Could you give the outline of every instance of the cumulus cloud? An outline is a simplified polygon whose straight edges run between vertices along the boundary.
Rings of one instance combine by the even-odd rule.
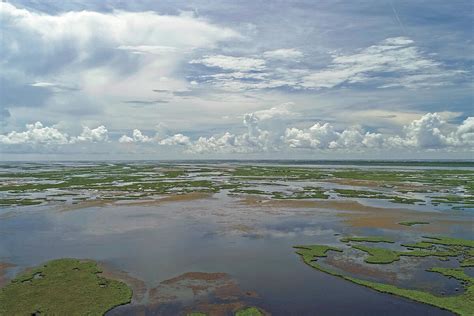
[[[149,137],[145,135],[138,129],[134,129],[132,132],[132,137],[126,136],[128,135],[123,135],[119,138],[119,142],[122,143],[133,143],[131,142],[140,143],[145,143],[150,142],[154,139],[151,137]]]
[[[422,151],[427,150],[465,150],[472,151],[474,147],[474,117],[468,117],[459,125],[451,124],[444,120],[439,113],[427,113],[403,127],[399,134],[389,134],[367,131],[358,126],[350,126],[346,128],[337,128],[327,122],[317,122],[308,127],[288,126],[292,118],[298,117],[298,113],[291,111],[292,104],[283,104],[276,107],[244,114],[242,122],[245,131],[241,133],[233,133],[229,131],[208,137],[199,137],[196,141],[180,133],[169,135],[158,133],[151,137],[144,134],[139,129],[134,129],[131,136],[123,135],[118,139],[118,143],[126,143],[149,144],[155,146],[174,146],[183,147],[186,153],[239,153],[282,152],[296,150],[330,152],[352,152],[390,150],[397,149]],[[82,143],[95,143],[108,141],[108,130],[102,125],[93,129],[85,127],[80,135],[71,137],[54,127],[43,126],[40,122],[26,125],[26,130],[21,132],[14,131],[0,136],[0,144],[12,146],[24,144],[43,145],[62,145]]]
[[[108,130],[102,125],[94,129],[90,129],[89,127],[83,127],[83,131],[80,135],[71,137],[66,133],[62,132],[55,127],[44,126],[40,121],[35,123],[26,125],[26,130],[21,132],[13,131],[3,135],[0,135],[0,144],[7,145],[19,145],[23,144],[40,145],[59,145],[74,144],[80,142],[86,142],[91,143],[104,142],[108,140]]]
[[[69,139],[67,134],[61,132],[57,129],[53,127],[45,127],[40,121],[35,123],[26,125],[26,131],[21,132],[13,131],[5,135],[0,135],[0,144],[12,145],[25,144],[43,144],[47,145],[52,144],[56,144],[60,145],[69,143]]]
[[[159,144],[162,145],[171,145],[169,146],[177,145],[186,146],[184,145],[189,145],[191,142],[189,137],[182,134],[175,134],[175,135],[167,137],[159,141]]]
[[[468,117],[457,129],[450,137],[450,141],[454,143],[455,144],[470,144],[468,145],[474,146],[474,117]],[[454,142],[452,141],[455,140]]]
[[[253,112],[244,114],[243,119],[243,124],[247,130],[244,134],[237,135],[227,132],[222,135],[216,135],[209,137],[201,137],[195,142],[190,144],[188,151],[197,153],[214,152],[252,152],[276,150],[280,144],[280,140],[283,134],[286,120],[296,115],[289,108],[294,104],[290,103],[286,103],[279,106],[268,109]]]
[[[365,131],[361,128],[356,126],[343,129],[338,129],[329,123],[317,122],[308,128],[288,127],[280,121],[280,116],[288,116],[290,112],[284,109],[272,108],[273,109],[249,113],[244,116],[243,125],[248,128],[246,132],[238,135],[227,132],[220,136],[201,137],[189,147],[189,151],[199,153],[232,152],[256,152],[269,151],[308,150],[354,152],[365,150],[384,150],[397,148],[402,149],[424,150],[451,149],[472,150],[474,145],[474,117],[468,117],[460,126],[453,126],[444,121],[439,113],[428,113],[406,125],[401,134],[396,135]]]
[[[163,145],[172,146],[181,145],[179,146],[189,145],[191,142],[189,137],[182,134],[177,134],[170,136],[166,136],[163,138],[159,137],[161,133],[158,132],[154,137],[150,137],[145,135],[138,129],[134,129],[132,133],[132,137],[125,135],[121,136],[118,141],[121,143],[155,143],[159,145]]]
[[[105,126],[102,125],[94,129],[90,129],[89,127],[83,127],[83,131],[80,135],[76,137],[71,139],[71,142],[103,142],[108,140],[108,131],[105,127]]]

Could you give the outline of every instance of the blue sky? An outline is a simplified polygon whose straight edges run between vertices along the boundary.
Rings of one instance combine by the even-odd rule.
[[[1,159],[153,159],[196,158],[338,158],[473,158],[474,136],[472,62],[474,54],[472,25],[474,10],[472,1],[383,1],[9,1],[1,3],[0,144]]]

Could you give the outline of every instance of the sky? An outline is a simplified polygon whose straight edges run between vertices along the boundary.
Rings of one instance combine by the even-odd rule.
[[[194,1],[28,0],[4,1],[0,5],[0,160],[241,159],[474,159],[473,59],[474,55],[473,28],[474,2],[461,0],[287,1]]]

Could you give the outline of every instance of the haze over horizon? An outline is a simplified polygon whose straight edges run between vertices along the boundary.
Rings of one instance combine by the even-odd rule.
[[[222,1],[211,3],[207,1],[51,1],[19,0],[0,2],[1,65],[0,82],[0,160],[151,159],[473,159],[474,141],[473,80],[472,71],[474,46],[472,33],[473,1],[363,1],[357,4],[345,1],[240,1]]]

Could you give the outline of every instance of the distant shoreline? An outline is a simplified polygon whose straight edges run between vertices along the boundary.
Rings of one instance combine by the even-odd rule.
[[[330,165],[341,166],[353,165],[360,166],[406,166],[447,167],[474,167],[474,160],[453,160],[455,159],[423,160],[417,159],[409,160],[405,159],[401,160],[396,159],[390,160],[363,160],[359,159],[335,160],[325,160],[273,159],[210,159],[166,160],[158,160],[71,160],[17,161],[0,161],[0,165],[5,164],[53,164],[76,163],[150,163],[197,164],[223,164],[227,163],[264,164],[295,165],[315,165],[332,166]]]

